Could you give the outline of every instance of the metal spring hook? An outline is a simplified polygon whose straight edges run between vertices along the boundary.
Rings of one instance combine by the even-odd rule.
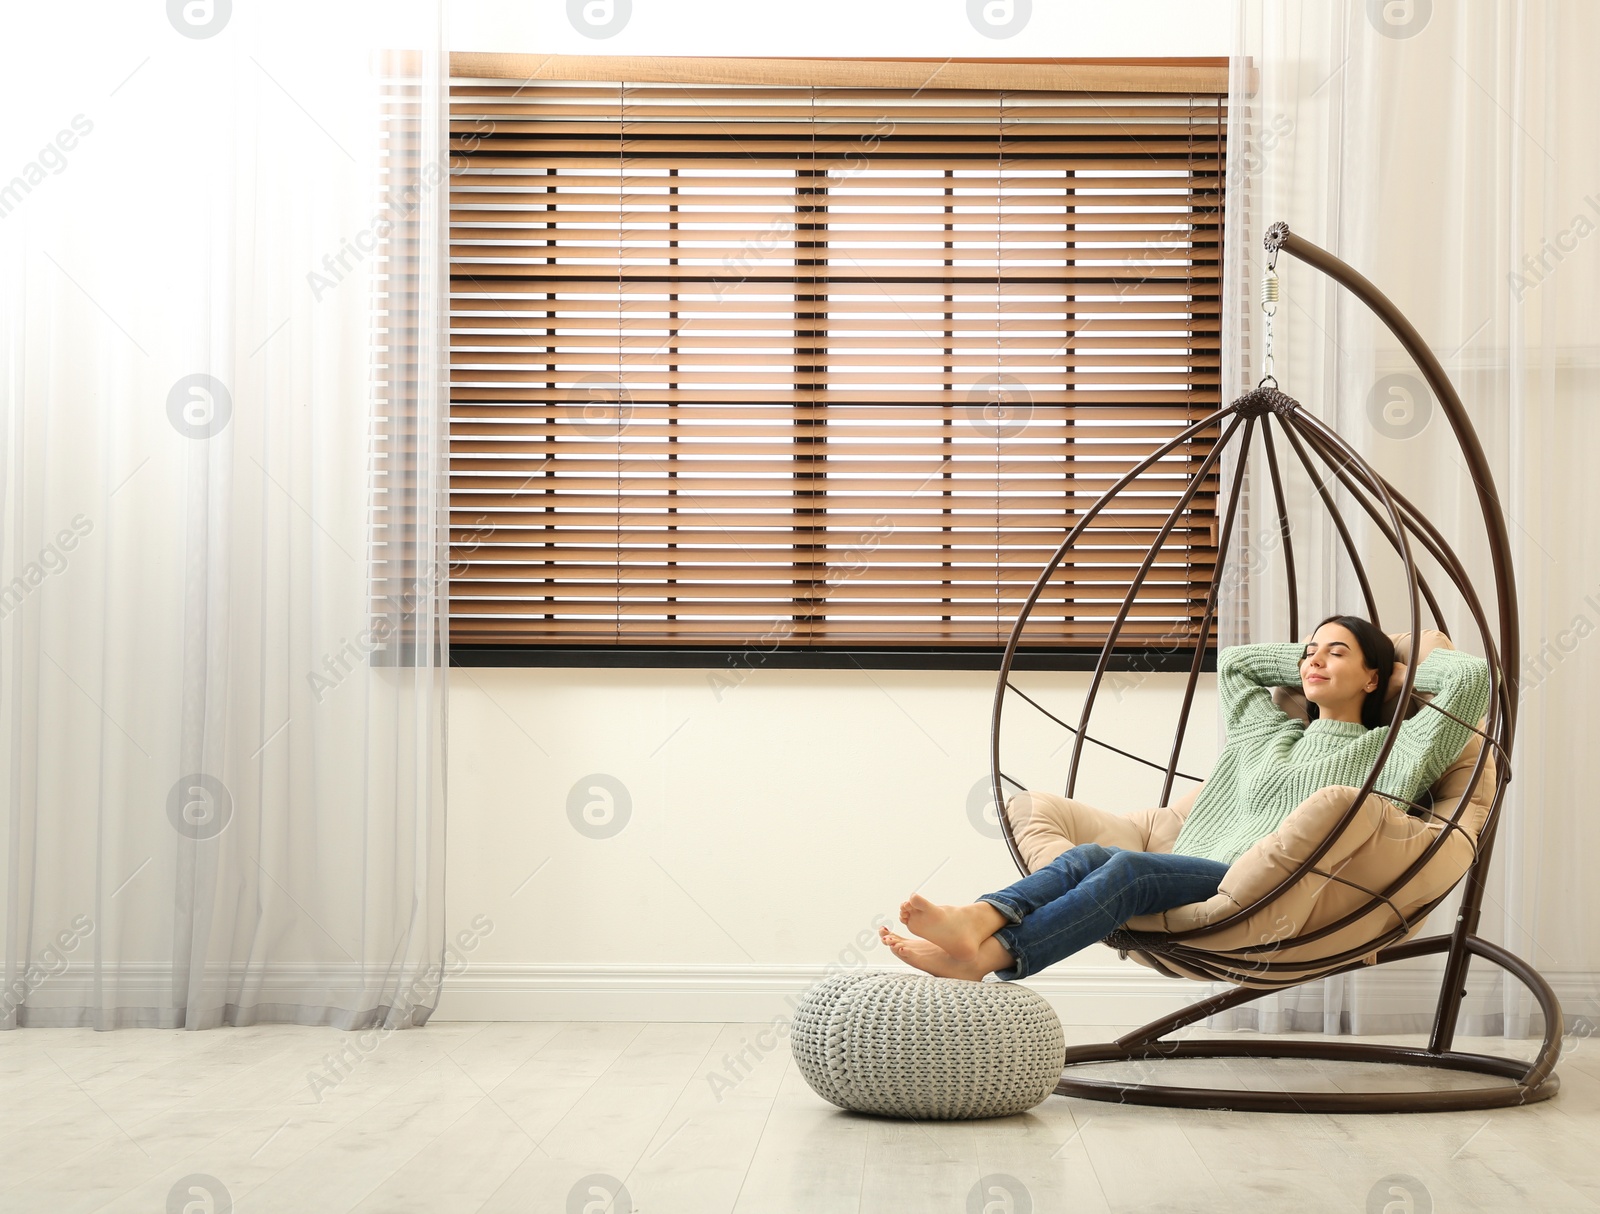
[[[1273,322],[1279,298],[1279,282],[1274,265],[1269,263],[1269,267],[1261,282],[1260,297],[1261,307],[1265,317],[1264,330],[1263,375],[1258,387],[1263,386],[1270,380],[1274,389],[1278,386],[1274,372],[1273,341]],[[1272,263],[1276,260],[1274,251]]]

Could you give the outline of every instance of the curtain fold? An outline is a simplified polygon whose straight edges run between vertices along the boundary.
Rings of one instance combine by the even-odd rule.
[[[1240,0],[1235,37],[1224,356],[1225,400],[1261,377],[1260,287],[1265,227],[1278,219],[1366,274],[1413,322],[1456,384],[1490,461],[1511,537],[1523,647],[1513,772],[1489,870],[1480,934],[1531,961],[1554,985],[1570,1028],[1599,1014],[1600,932],[1584,873],[1600,843],[1582,791],[1600,777],[1600,759],[1585,739],[1589,690],[1600,671],[1600,647],[1586,640],[1600,625],[1595,533],[1581,524],[1600,508],[1591,455],[1600,449],[1600,427],[1590,406],[1600,366],[1594,319],[1600,272],[1600,149],[1591,132],[1600,83],[1586,56],[1600,37],[1600,11],[1575,0],[1508,0],[1470,5],[1313,0],[1296,5]],[[1475,490],[1445,416],[1392,336],[1352,297],[1310,267],[1281,256],[1274,362],[1283,389],[1344,436],[1436,524],[1462,560],[1497,627],[1488,543]],[[1211,1017],[1208,1027],[1369,1034],[1425,1032],[1432,1024],[1443,958],[1424,958],[1330,978]],[[1247,556],[1222,588],[1222,645],[1291,638],[1276,514],[1256,457],[1243,501]],[[1330,518],[1304,475],[1290,477],[1289,510],[1302,633],[1334,611],[1365,612],[1361,593]],[[1542,1031],[1542,1016],[1522,985],[1485,962],[1472,962],[1458,1032],[1523,1037]],[[1330,486],[1365,555],[1386,631],[1406,629],[1400,562],[1342,489]],[[1454,592],[1440,597],[1448,631],[1461,647],[1482,653],[1470,615]],[[1460,888],[1432,914],[1421,934],[1448,933],[1460,902]],[[1418,568],[1436,587],[1450,585],[1426,556]]]
[[[56,13],[12,38],[0,84],[16,122],[6,164],[43,163],[0,197],[0,408],[0,770],[6,802],[3,1026],[206,1027],[280,1021],[352,1027],[420,1025],[435,1007],[442,965],[446,691],[448,62],[440,0],[325,6],[294,0],[239,7],[216,4],[92,5],[73,14],[101,31],[88,47]]]

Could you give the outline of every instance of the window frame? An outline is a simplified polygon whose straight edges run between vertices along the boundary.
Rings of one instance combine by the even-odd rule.
[[[878,59],[823,60],[638,58],[593,56],[521,56],[454,52],[451,56],[451,82],[492,78],[615,81],[711,82],[720,76],[730,82],[801,83],[896,88],[927,77],[929,63],[940,73],[940,86],[980,89],[1015,88],[1227,94],[1228,63],[1225,59],[1077,60],[979,58],[954,60]],[[756,669],[915,669],[998,670],[1005,645],[936,644],[832,645],[783,645],[755,637],[742,643],[684,644],[661,642],[627,644],[450,642],[450,664],[465,667],[543,667]],[[1194,646],[1128,646],[1112,652],[1107,669],[1183,673],[1193,667]],[[1101,652],[1098,646],[1054,645],[1047,647],[1020,647],[1013,663],[1019,669],[1094,670]],[[1211,643],[1201,656],[1201,670],[1215,671],[1218,645]],[[1225,211],[1227,173],[1219,163],[1216,181],[1221,207]]]

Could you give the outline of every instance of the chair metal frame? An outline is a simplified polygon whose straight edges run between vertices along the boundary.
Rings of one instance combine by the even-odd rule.
[[[1440,363],[1407,319],[1370,281],[1343,261],[1276,223],[1264,239],[1274,264],[1280,251],[1318,269],[1352,292],[1387,326],[1414,360],[1444,410],[1474,482],[1488,536],[1497,596],[1498,642],[1468,576],[1444,538],[1393,485],[1375,472],[1342,437],[1265,380],[1254,390],[1185,429],[1118,480],[1085,512],[1039,575],[1012,628],[1001,663],[991,721],[991,790],[997,806],[1005,805],[1004,783],[1023,786],[1001,770],[1001,731],[1008,690],[1076,734],[1064,795],[1073,793],[1094,701],[1125,620],[1163,542],[1237,431],[1244,431],[1213,573],[1159,802],[1168,804],[1201,664],[1213,624],[1253,431],[1260,424],[1284,550],[1291,633],[1299,636],[1298,599],[1284,492],[1272,430],[1274,419],[1332,515],[1375,624],[1380,616],[1348,527],[1310,459],[1318,457],[1368,514],[1404,563],[1412,638],[1421,632],[1420,600],[1426,600],[1436,628],[1446,631],[1438,602],[1415,566],[1408,532],[1434,556],[1459,591],[1477,625],[1492,679],[1484,740],[1463,796],[1429,848],[1389,886],[1336,922],[1282,941],[1212,952],[1194,943],[1251,915],[1309,872],[1371,794],[1412,696],[1420,646],[1413,644],[1388,736],[1367,779],[1341,821],[1295,871],[1258,901],[1204,927],[1169,933],[1114,931],[1103,942],[1148,960],[1157,971],[1184,978],[1161,963],[1164,956],[1233,986],[1109,1042],[1068,1048],[1056,1095],[1157,1106],[1283,1112],[1420,1112],[1504,1107],[1541,1101],[1556,1094],[1563,1018],[1555,992],[1533,965],[1477,935],[1485,883],[1510,766],[1517,712],[1519,625],[1508,533],[1492,475],[1473,426]],[[1030,614],[1058,566],[1096,516],[1129,482],[1194,435],[1223,422],[1227,427],[1187,485],[1135,575],[1105,640],[1075,728],[1056,718],[1012,683],[1013,664]],[[1371,966],[1434,953],[1448,954],[1428,1046],[1318,1041],[1190,1039],[1162,1041],[1167,1034],[1267,993],[1365,967]],[[1304,1092],[1201,1088],[1093,1079],[1071,1073],[1083,1064],[1197,1057],[1296,1058],[1425,1066],[1494,1076],[1512,1083],[1427,1091]],[[1455,926],[1450,933],[1402,941],[1455,887],[1362,946],[1310,961],[1275,963],[1272,953],[1329,935],[1387,902],[1438,851],[1478,787],[1491,747],[1496,757],[1493,800],[1477,837]],[[1469,961],[1474,955],[1495,963],[1527,985],[1544,1016],[1544,1039],[1531,1062],[1452,1049]],[[1020,873],[1028,872],[1007,815],[998,814],[1004,837]]]

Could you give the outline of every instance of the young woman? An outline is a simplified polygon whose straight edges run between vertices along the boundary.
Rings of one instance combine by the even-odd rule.
[[[1393,642],[1366,619],[1338,614],[1320,623],[1310,642],[1229,647],[1221,650],[1216,673],[1228,740],[1169,853],[1153,853],[1091,843],[1071,847],[1048,864],[1004,889],[963,906],[937,905],[915,893],[900,906],[900,920],[918,940],[880,928],[881,938],[900,959],[935,976],[979,980],[991,973],[1008,982],[1037,972],[1104,937],[1130,918],[1212,898],[1233,860],[1273,830],[1307,797],[1329,785],[1362,785],[1390,728],[1381,723],[1384,699],[1403,684],[1405,665],[1395,660]],[[1471,733],[1442,712],[1424,710],[1403,722],[1375,790],[1414,801],[1459,756]],[[1488,708],[1489,678],[1485,659],[1440,646],[1418,663],[1415,690],[1434,693],[1433,703],[1462,720],[1476,723]],[[1308,702],[1309,726],[1283,712],[1272,702],[1269,687],[1299,684]]]

